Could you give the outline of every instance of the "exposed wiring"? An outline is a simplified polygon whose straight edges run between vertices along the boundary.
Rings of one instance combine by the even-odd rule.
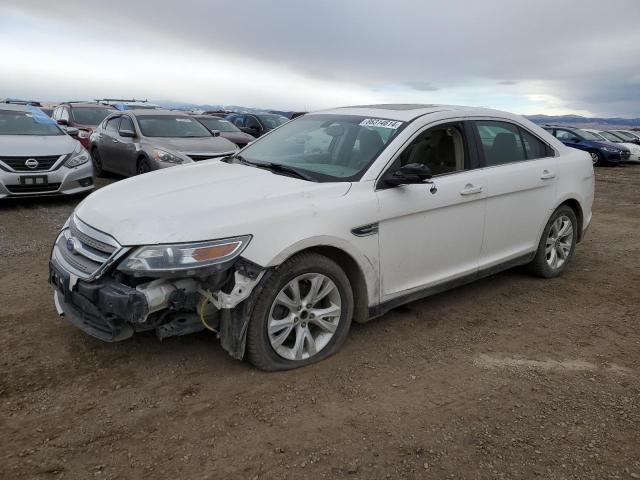
[[[202,298],[198,304],[197,310],[200,320],[205,327],[209,330],[218,334],[218,330],[210,326],[207,322],[204,315],[204,309],[207,303],[213,304],[214,297],[212,293],[208,290],[205,291],[200,289],[199,288],[198,292],[202,294]]]

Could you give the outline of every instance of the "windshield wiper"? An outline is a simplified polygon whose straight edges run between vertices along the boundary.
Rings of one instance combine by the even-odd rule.
[[[286,165],[268,162],[256,162],[255,165],[261,168],[265,168],[271,171],[276,172],[280,172],[290,174],[304,180],[315,182],[318,181],[311,176],[294,167],[291,167]]]
[[[285,173],[307,181],[318,182],[315,178],[305,173],[298,169],[286,165],[269,162],[256,162],[247,160],[240,155],[235,155],[228,158],[231,160],[237,160],[243,164],[249,165],[258,168],[266,169],[275,173],[278,172]]]

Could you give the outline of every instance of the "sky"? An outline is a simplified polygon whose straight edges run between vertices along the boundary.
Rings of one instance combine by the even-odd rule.
[[[640,117],[640,0],[391,0],[152,0],[142,1],[128,0],[0,0],[0,96],[55,101],[116,97],[310,111],[337,106],[377,103],[438,103],[489,107],[525,114]]]

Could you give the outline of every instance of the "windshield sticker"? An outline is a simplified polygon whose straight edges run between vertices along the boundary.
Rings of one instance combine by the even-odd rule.
[[[367,118],[360,123],[360,126],[375,127],[394,129],[394,130],[400,127],[404,123],[400,121],[385,120],[383,119]]]

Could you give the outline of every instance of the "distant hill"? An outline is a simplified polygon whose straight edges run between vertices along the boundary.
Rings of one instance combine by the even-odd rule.
[[[554,124],[586,128],[606,128],[640,129],[640,118],[627,119],[625,118],[609,118],[587,117],[575,115],[552,116],[539,114],[525,116],[530,120],[537,124]],[[260,108],[235,105],[205,104],[198,104],[170,101],[153,100],[153,102],[166,108],[184,110],[217,110],[222,109],[240,113],[263,112],[268,112],[277,113],[289,117],[292,112],[290,111],[274,110],[270,108]]]
[[[543,115],[529,115],[525,117],[537,124],[553,124],[587,128],[616,128],[631,129],[636,128],[640,129],[640,118],[629,119],[621,118],[609,118],[587,117],[576,115],[553,116]]]

